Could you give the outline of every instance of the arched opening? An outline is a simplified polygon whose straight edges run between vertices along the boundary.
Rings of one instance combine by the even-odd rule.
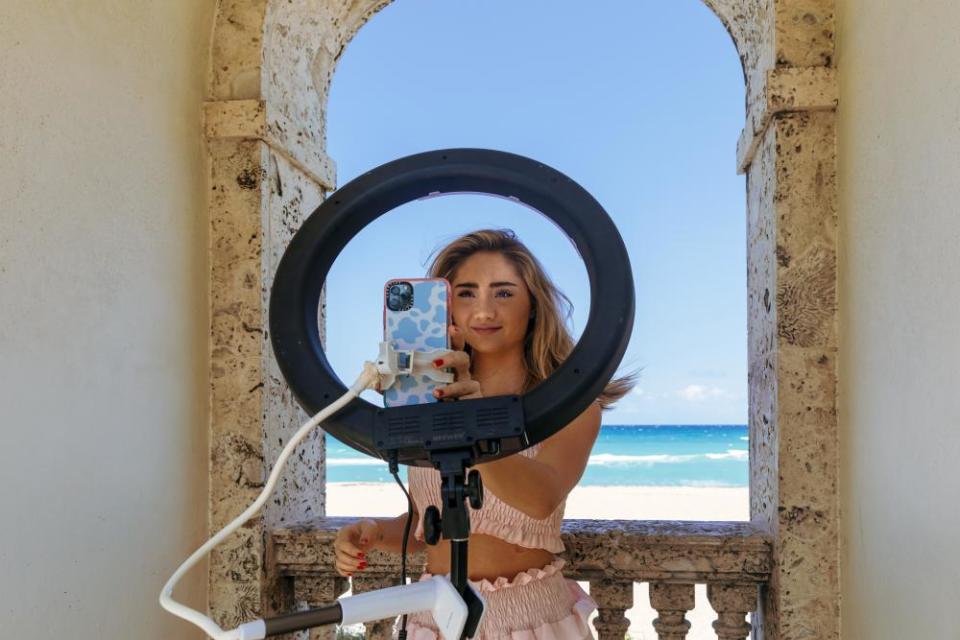
[[[781,629],[817,627],[833,638],[839,622],[833,603],[838,595],[838,485],[836,253],[836,104],[833,1],[784,4],[763,0],[703,0],[728,30],[739,54],[746,83],[745,123],[736,147],[736,169],[747,174],[747,269],[751,524],[687,522],[671,528],[648,522],[622,539],[621,557],[643,558],[636,580],[667,576],[673,581],[654,583],[650,599],[670,608],[696,583],[713,585],[712,604],[729,621],[751,610],[757,636],[777,637]],[[248,495],[284,437],[302,417],[274,367],[262,328],[273,268],[290,235],[339,181],[325,145],[327,95],[335,64],[359,29],[389,1],[377,0],[354,2],[259,0],[251,3],[219,5],[214,31],[209,102],[203,107],[210,162],[211,270],[211,326],[210,515],[212,526],[248,504]],[[332,524],[320,517],[309,529],[285,530],[284,523],[303,522],[324,511],[322,439],[304,450],[262,518],[211,561],[210,607],[222,622],[243,620],[242,612],[260,609],[289,610],[295,601],[317,602],[340,589],[324,552]],[[633,602],[620,582],[602,581],[596,583],[611,614],[598,628],[601,638],[621,637],[626,629],[615,615]],[[710,571],[683,575],[662,568],[678,560],[678,553]],[[302,553],[306,548],[319,550],[306,570]],[[591,566],[609,567],[610,558],[596,556]],[[601,15],[608,22],[620,19],[619,11]],[[590,47],[594,40],[578,37],[571,41]],[[592,39],[605,37],[598,27]]]
[[[652,8],[626,7],[619,24],[602,23],[589,7],[572,7],[546,15],[534,6],[505,2],[495,6],[443,5],[428,11],[398,3],[386,7],[360,30],[339,60],[327,110],[328,152],[337,164],[341,184],[380,163],[425,149],[458,146],[492,147],[532,156],[568,172],[598,197],[620,229],[631,256],[637,288],[638,314],[624,368],[643,368],[638,386],[604,417],[606,431],[583,478],[587,486],[697,487],[703,497],[681,505],[667,498],[662,510],[630,515],[639,519],[749,519],[747,495],[746,251],[745,180],[733,172],[730,156],[742,116],[742,71],[727,34],[708,9],[700,3]],[[342,300],[353,291],[350,307],[327,305],[326,316],[330,359],[345,380],[370,348],[359,336],[377,336],[378,298],[374,294],[386,278],[422,276],[428,254],[460,232],[487,225],[511,226],[530,244],[574,304],[574,329],[583,327],[589,291],[576,255],[547,221],[517,206],[457,198],[415,203],[390,214],[353,240],[326,284],[329,300]],[[358,481],[372,470],[359,459],[352,478],[347,458],[336,458],[327,480]],[[388,237],[407,238],[374,266],[366,257],[381,255]],[[595,42],[589,50],[568,47],[574,35]],[[403,496],[387,476],[383,478],[397,509]],[[571,517],[611,517],[609,511],[575,511]],[[328,485],[328,498],[340,488]],[[605,502],[590,499],[592,509]]]
[[[385,7],[359,30],[340,57],[328,92],[326,151],[337,165],[339,185],[384,162],[427,149],[466,146],[497,148],[530,156],[566,171],[596,195],[619,227],[630,252],[637,287],[638,313],[624,368],[643,368],[638,386],[604,417],[604,425],[583,478],[568,500],[566,518],[653,520],[749,520],[747,423],[746,188],[730,160],[742,122],[744,92],[742,67],[726,31],[704,4],[624,5],[618,22],[602,21],[590,6],[569,6],[547,13],[526,3],[440,4],[428,10],[400,2]],[[459,234],[476,228],[507,226],[519,232],[574,304],[574,330],[584,327],[589,290],[578,256],[549,222],[515,204],[460,196],[406,205],[379,220],[351,241],[327,280],[326,332],[329,358],[343,380],[347,380],[379,334],[380,288],[388,278],[422,276],[430,253]],[[327,438],[327,515],[392,517],[406,511],[406,500],[383,464]],[[630,635],[652,634],[648,585],[635,583]],[[714,616],[702,585],[690,617],[693,638],[709,634]],[[576,39],[592,42],[590,48],[568,46]]]

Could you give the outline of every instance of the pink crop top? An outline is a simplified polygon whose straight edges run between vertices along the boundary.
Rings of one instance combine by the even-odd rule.
[[[544,549],[554,553],[562,552],[565,548],[560,535],[566,500],[562,501],[550,516],[544,519],[536,519],[502,501],[486,487],[483,494],[483,506],[478,512],[467,504],[472,533],[488,534],[523,547]],[[420,515],[414,535],[416,540],[423,541],[423,515],[429,505],[441,505],[440,486],[440,474],[438,470],[426,467],[410,466],[408,470],[409,491]],[[518,453],[532,458],[540,448],[541,442]]]

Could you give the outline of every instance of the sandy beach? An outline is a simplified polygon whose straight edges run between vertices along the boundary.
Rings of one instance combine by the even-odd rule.
[[[749,516],[748,488],[618,486],[614,487],[584,486],[575,488],[568,497],[565,514],[567,518],[628,519],[747,520]],[[398,485],[381,483],[345,483],[327,483],[327,514],[331,516],[364,516],[384,517],[395,516],[406,511],[406,498]],[[642,584],[634,587],[634,608],[626,613],[631,623],[629,634],[632,639],[655,640],[657,637],[651,625],[656,613],[649,606],[648,585]],[[710,625],[716,616],[707,601],[705,585],[698,585],[696,591],[697,607],[686,616],[692,625],[687,640],[703,640],[717,638]],[[583,588],[589,591],[589,585],[582,583]]]
[[[620,486],[616,487],[582,486],[574,489],[568,497],[565,513],[566,518],[628,519],[735,520],[749,520],[748,488]],[[407,511],[406,498],[398,485],[383,483],[343,483],[327,483],[327,514],[331,516],[358,516],[362,515],[380,517],[395,516]]]

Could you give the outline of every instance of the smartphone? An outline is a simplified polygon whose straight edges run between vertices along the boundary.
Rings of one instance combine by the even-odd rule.
[[[389,280],[384,287],[383,325],[384,329],[384,341],[389,341],[396,350],[424,351],[449,349],[449,304],[451,289],[449,282],[442,278],[411,278]],[[384,403],[386,407],[437,402],[432,390],[443,384],[422,375],[403,374],[398,376],[393,385],[384,391]]]

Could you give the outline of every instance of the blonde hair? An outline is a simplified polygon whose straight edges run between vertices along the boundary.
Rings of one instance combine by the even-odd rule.
[[[438,251],[432,261],[428,270],[430,277],[441,277],[452,281],[460,265],[470,256],[479,252],[493,252],[501,254],[514,266],[530,292],[532,313],[524,343],[524,356],[527,373],[523,394],[547,378],[568,356],[576,345],[565,323],[571,319],[573,304],[551,281],[540,263],[510,229],[482,229],[461,236]],[[636,384],[637,371],[609,381],[597,399],[601,409],[607,410]],[[469,344],[464,349],[470,352]]]

